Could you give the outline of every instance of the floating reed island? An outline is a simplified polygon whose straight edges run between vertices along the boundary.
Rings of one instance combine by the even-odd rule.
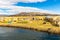
[[[0,26],[5,27],[5,26],[8,27],[12,27],[21,28],[34,30],[39,31],[45,32],[53,34],[60,34],[60,16],[38,16],[40,15],[36,16],[37,15],[33,16],[29,15],[31,16],[27,15],[29,16],[18,16],[14,15],[16,16],[0,16]]]

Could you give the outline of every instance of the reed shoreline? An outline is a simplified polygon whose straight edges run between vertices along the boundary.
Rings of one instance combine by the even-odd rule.
[[[37,28],[25,26],[21,26],[13,25],[9,24],[11,25],[7,24],[3,24],[5,25],[0,24],[0,26],[5,27],[17,28],[27,29],[36,31],[41,32],[45,32],[51,34],[56,34],[60,35],[60,27],[51,27],[53,28],[49,27],[45,29],[47,30],[43,29],[45,28],[44,26],[42,30],[42,28]]]

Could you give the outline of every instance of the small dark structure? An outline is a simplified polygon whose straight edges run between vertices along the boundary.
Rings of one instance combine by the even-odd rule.
[[[46,22],[43,22],[43,24],[46,24]]]

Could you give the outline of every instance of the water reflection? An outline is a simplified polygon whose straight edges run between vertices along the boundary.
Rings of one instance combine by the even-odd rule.
[[[50,34],[42,32],[38,32],[30,30],[17,28],[12,28],[4,27],[0,27],[0,40],[60,40],[60,35],[58,35]]]

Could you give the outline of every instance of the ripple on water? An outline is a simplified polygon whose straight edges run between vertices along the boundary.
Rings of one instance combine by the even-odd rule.
[[[0,40],[60,40],[60,35],[50,34],[43,32],[38,32],[30,30],[17,28],[12,28],[4,27],[0,27]]]

